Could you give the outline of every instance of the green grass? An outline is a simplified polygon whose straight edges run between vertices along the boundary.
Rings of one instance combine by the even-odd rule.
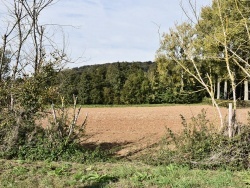
[[[207,103],[202,103],[186,104],[180,104],[168,103],[164,103],[162,104],[132,104],[124,105],[126,104],[116,105],[105,105],[99,104],[95,105],[91,104],[93,105],[80,105],[84,108],[113,108],[111,107],[117,108],[118,106],[118,108],[135,107],[157,107],[178,106],[189,106],[206,105],[211,105]],[[68,106],[71,107],[71,105]],[[80,106],[79,104],[78,107]]]
[[[244,171],[237,172],[225,171],[199,170],[191,170],[186,167],[179,167],[174,165],[162,166],[153,166],[138,162],[126,162],[104,163],[94,163],[90,165],[64,162],[54,163],[56,162],[34,162],[5,160],[0,160],[0,187],[23,187],[27,188],[36,187],[82,187],[181,187],[185,188],[190,187],[219,187],[247,187],[248,183],[250,183],[250,172]]]

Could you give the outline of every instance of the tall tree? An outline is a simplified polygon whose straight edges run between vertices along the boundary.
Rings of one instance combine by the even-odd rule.
[[[198,20],[190,35],[185,39],[185,35],[182,35],[189,32],[187,31],[183,31],[180,26],[176,26],[175,31],[171,30],[169,31],[168,38],[163,37],[160,49],[161,52],[160,55],[167,59],[171,59],[204,87],[212,99],[213,104],[216,106],[221,120],[221,129],[223,126],[223,121],[219,107],[215,100],[215,86],[216,80],[223,79],[230,81],[234,104],[234,115],[236,112],[236,85],[250,75],[247,68],[249,65],[248,61],[249,51],[249,15],[249,2],[237,0],[212,0],[212,6],[204,7],[201,12],[201,17],[197,16]],[[229,136],[232,137],[232,131],[229,131]],[[184,61],[179,57],[184,57]],[[232,128],[229,124],[229,130]],[[177,43],[178,47],[173,44]],[[227,85],[225,81],[225,89]],[[193,10],[196,9],[192,6]]]
[[[249,7],[249,2],[245,1],[235,0],[214,0],[211,7],[207,7],[202,10],[201,14],[201,18],[197,25],[198,30],[202,37],[203,43],[203,56],[207,58],[212,56],[213,59],[217,59],[221,62],[219,69],[222,72],[224,72],[225,78],[230,80],[231,87],[233,98],[234,117],[236,116],[237,96],[237,85],[241,85],[240,83],[245,80],[245,89],[247,89],[248,83],[248,79],[250,75],[247,68],[249,65],[249,59],[248,61],[250,47],[249,46],[250,37],[249,32],[249,19],[250,14]],[[229,127],[229,136],[232,137],[232,127]]]
[[[156,58],[157,66],[159,74],[160,81],[164,84],[165,82],[165,87],[171,90],[171,92],[178,93],[186,92],[195,89],[195,85],[197,86],[197,83],[192,80],[188,72],[184,67],[188,67],[190,72],[195,73],[195,67],[192,68],[192,63],[189,57],[195,57],[195,43],[196,35],[195,28],[190,24],[185,22],[179,25],[175,25],[175,28],[171,28],[168,33],[164,33],[159,50],[157,52]],[[201,70],[201,67],[205,68],[204,64],[198,64],[196,65],[199,70]],[[200,72],[202,74],[206,71],[204,70]],[[192,52],[192,56],[188,55]],[[196,89],[199,90],[198,87]]]
[[[121,93],[121,99],[124,104],[140,104],[145,103],[149,89],[149,82],[145,79],[144,74],[145,73],[141,70],[131,74],[130,73],[124,85],[123,89]]]
[[[78,85],[77,85],[79,92],[78,96],[79,100],[80,103],[83,104],[92,104],[91,97],[90,93],[93,87],[92,84],[92,79],[91,74],[85,71],[81,74],[81,77]]]
[[[198,35],[201,39],[203,48],[202,49],[202,53],[205,58],[209,58],[215,61],[220,63],[214,66],[218,66],[217,73],[223,79],[229,79],[231,83],[231,87],[233,92],[234,106],[236,109],[236,90],[237,80],[241,81],[244,77],[239,71],[240,66],[245,73],[246,63],[242,64],[237,58],[242,58],[247,62],[249,48],[248,41],[248,36],[247,32],[248,28],[248,24],[245,17],[249,16],[249,12],[246,2],[235,0],[231,0],[227,1],[223,0],[217,0],[212,2],[212,6],[203,8],[201,14],[201,18],[197,25]]]
[[[158,52],[161,56],[165,56],[166,59],[174,62],[181,69],[177,75],[183,76],[182,70],[186,73],[185,75],[191,76],[195,81],[199,83],[202,88],[207,91],[211,98],[213,103],[216,107],[218,111],[220,117],[221,123],[221,129],[223,126],[223,122],[221,113],[218,105],[215,100],[214,85],[211,72],[206,71],[207,66],[205,65],[206,61],[202,61],[202,58],[197,49],[196,43],[197,39],[196,32],[195,28],[189,24],[185,23],[179,26],[177,25],[175,29],[170,29],[169,34],[165,35],[162,40],[161,45]]]
[[[125,82],[125,74],[122,66],[120,62],[116,63],[113,63],[108,65],[107,69],[106,82],[108,84],[108,88],[110,89],[106,89],[105,93],[106,97],[105,98],[109,97],[108,101],[112,99],[113,102],[111,103],[116,104],[120,104],[121,102],[121,98],[120,100],[121,95],[121,91]],[[109,101],[108,103],[110,103]]]
[[[46,68],[52,65],[54,69],[62,66],[66,56],[63,50],[59,50],[58,48],[49,47],[48,44],[52,44],[45,35],[45,31],[46,27],[40,23],[40,17],[44,9],[45,9],[52,4],[54,0],[31,0],[33,1],[25,0],[13,0],[11,1],[3,0],[6,9],[9,14],[5,16],[6,20],[2,22],[4,28],[6,26],[5,32],[2,37],[2,42],[0,43],[3,54],[6,54],[7,51],[10,51],[11,55],[9,66],[9,73],[11,78],[9,84],[9,89],[10,103],[9,107],[13,110],[15,109],[15,104],[18,104],[17,98],[18,94],[15,89],[20,84],[15,81],[20,78],[27,77],[27,75],[40,77],[39,74],[43,74]],[[0,81],[3,79],[4,59],[2,54],[0,60]]]

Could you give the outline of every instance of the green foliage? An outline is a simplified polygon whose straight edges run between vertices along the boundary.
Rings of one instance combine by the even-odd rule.
[[[150,87],[149,82],[142,71],[137,71],[139,72],[130,74],[125,83],[123,87],[123,89],[121,93],[121,101],[125,104],[140,104],[148,102],[147,99],[148,99],[148,95],[150,91]]]
[[[11,124],[1,127],[0,132],[1,140],[0,147],[0,157],[2,158],[13,159],[30,160],[34,161],[38,160],[61,161],[70,161],[74,162],[87,163],[95,161],[104,161],[109,160],[112,153],[112,151],[105,151],[97,147],[93,149],[87,148],[81,145],[81,139],[84,138],[84,131],[86,124],[87,118],[83,121],[81,125],[76,126],[77,119],[80,112],[80,108],[76,113],[76,107],[75,105],[73,117],[69,117],[69,113],[62,105],[62,108],[55,110],[54,106],[52,109],[53,113],[53,118],[49,121],[46,129],[42,128],[40,125],[36,125],[35,121],[26,122],[20,125],[16,125]]]
[[[77,71],[67,69],[65,70],[60,72],[56,74],[55,78],[53,85],[57,86],[58,87],[58,91],[62,97],[63,96],[64,96],[65,102],[73,104],[72,96],[74,95],[78,95],[79,90],[77,88],[77,84],[79,83],[80,79],[80,73]],[[54,100],[53,103],[57,104],[61,102],[59,97],[57,100]]]
[[[118,181],[118,178],[114,176],[111,176],[106,174],[102,175],[97,173],[98,172],[91,172],[93,173],[89,173],[85,175],[82,175],[82,176],[79,181],[82,182],[88,182],[88,183],[93,185],[93,184],[97,185],[101,186],[99,185],[105,186],[103,185],[107,184],[111,182],[115,182]]]
[[[24,145],[20,146],[14,158],[17,159],[35,161],[41,160],[44,161],[44,160],[49,161],[65,161],[81,163],[90,163],[99,161],[103,162],[105,161],[109,161],[111,158],[112,152],[108,151],[105,151],[97,147],[94,149],[87,148],[78,144],[69,144],[66,146],[62,144],[53,145],[53,143],[50,143],[48,139],[44,139],[39,142],[31,146]]]
[[[248,169],[250,164],[249,156],[250,154],[250,145],[249,147],[250,139],[250,130],[249,125],[239,125],[236,136],[232,138],[228,138],[227,134],[224,135],[223,132],[219,132],[206,118],[206,114],[204,110],[203,112],[196,117],[193,117],[190,123],[187,123],[184,117],[181,117],[183,121],[182,124],[184,129],[179,133],[174,133],[172,130],[168,129],[167,130],[166,138],[160,143],[161,148],[158,153],[152,156],[148,156],[144,159],[146,159],[147,163],[154,164],[174,164],[187,166],[191,168],[201,168],[212,169],[223,168],[233,170],[239,170]]]
[[[231,169],[236,170],[249,169],[250,165],[250,145],[249,147],[250,139],[250,130],[249,126],[250,124],[244,126],[244,125],[239,127],[238,134],[231,139],[225,138],[224,137],[218,145],[215,151],[211,153],[211,157],[209,160],[210,165],[213,166],[222,166],[222,167]]]
[[[16,175],[17,176],[23,175],[24,174],[28,172],[28,169],[24,167],[20,166],[15,167],[13,168],[12,173]]]
[[[79,100],[79,104],[106,104],[110,105],[115,104],[135,104],[156,103],[160,103],[157,101],[158,95],[158,88],[153,86],[157,78],[155,72],[156,68],[155,63],[151,62],[132,62],[134,63],[122,62],[117,63],[98,65],[86,66],[63,71],[58,77],[62,80],[61,84],[56,82],[55,85],[58,85],[59,89],[64,94],[66,102],[72,103],[72,101],[69,97],[73,94],[77,95]]]
[[[54,131],[49,132],[39,126],[31,125],[29,126],[20,126],[17,131],[17,127],[13,126],[2,128],[0,133],[1,137],[0,149],[0,158],[13,159],[30,160],[34,161],[38,160],[61,161],[69,161],[83,163],[88,163],[96,161],[106,161],[110,159],[111,151],[104,151],[97,147],[94,149],[87,148],[83,146],[79,143],[80,139],[75,137],[69,141],[67,137],[58,137],[58,132]]]
[[[46,66],[42,68],[40,73],[35,76],[29,77],[25,77],[16,81],[2,82],[0,84],[5,86],[1,88],[2,99],[6,101],[1,102],[0,113],[1,111],[0,122],[0,153],[1,157],[8,158],[14,158],[18,156],[19,148],[25,145],[31,145],[38,140],[44,135],[44,132],[40,126],[36,123],[39,118],[41,118],[41,113],[46,105],[48,100],[56,94],[56,90],[51,90],[50,83],[54,73],[53,69],[50,65],[46,65]]]
[[[201,102],[203,97],[203,93],[201,92],[186,91],[181,92],[177,92],[171,89],[168,89],[166,92],[160,95],[159,96],[161,100],[162,103],[169,103],[182,104],[186,104],[197,103]]]
[[[163,34],[159,48],[156,54],[157,71],[159,79],[159,87],[161,94],[165,95],[166,101],[173,101],[177,98],[176,102],[181,101],[186,101],[186,99],[179,96],[183,91],[194,92],[204,88],[213,99],[215,92],[215,87],[219,79],[225,81],[230,81],[231,90],[226,91],[230,94],[227,96],[242,99],[244,94],[242,87],[242,82],[249,76],[249,72],[247,66],[249,62],[249,27],[250,23],[248,18],[250,17],[249,1],[233,0],[221,0],[219,1],[212,1],[211,5],[202,8],[199,16],[197,13],[197,24],[192,24],[186,21],[180,24],[176,24],[174,28],[170,28],[168,32]],[[177,93],[179,95],[172,95],[171,93],[165,92],[166,88]],[[201,97],[206,97],[205,93],[201,92]]]
[[[1,87],[0,91],[3,95],[1,99],[0,110],[0,158],[11,159],[34,160],[43,160],[58,161],[62,160],[80,162],[103,161],[109,159],[110,151],[103,151],[99,148],[92,150],[81,145],[81,139],[84,138],[84,131],[88,117],[78,126],[76,124],[81,108],[77,109],[76,106],[76,98],[74,98],[74,102],[73,115],[71,116],[67,108],[64,107],[64,98],[62,98],[62,105],[59,109],[52,105],[50,116],[48,110],[48,103],[58,100],[58,95],[57,88],[53,84],[55,77],[55,73],[53,69],[49,64],[45,67],[43,67],[42,71],[31,77],[26,77],[15,82],[15,87],[10,87],[11,82],[2,82],[3,87]],[[43,127],[39,123],[41,119],[49,119],[47,127]],[[10,107],[10,101],[11,96],[13,98],[15,103]]]
[[[167,76],[164,80],[160,74],[156,72],[158,71],[156,63],[150,62],[143,62],[145,63],[138,62],[128,63],[126,62],[86,66],[69,70],[62,71],[62,73],[58,74],[58,77],[61,82],[55,84],[59,89],[60,93],[65,97],[65,101],[71,104],[73,103],[71,97],[73,94],[77,96],[80,104],[103,104],[107,105],[126,104],[142,104],[173,103],[195,103],[200,102],[202,97],[204,97],[204,92],[193,92],[197,90],[197,83],[192,82],[189,80],[185,82],[186,84],[181,91],[180,76],[175,75],[174,71],[169,68],[169,72],[173,72]]]

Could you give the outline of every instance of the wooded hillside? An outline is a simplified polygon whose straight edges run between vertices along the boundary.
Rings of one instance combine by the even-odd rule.
[[[81,104],[134,104],[157,103],[182,103],[199,102],[205,94],[201,92],[196,94],[187,93],[179,94],[173,90],[179,85],[173,81],[171,87],[165,83],[159,81],[159,75],[157,69],[157,64],[154,62],[148,61],[150,62],[122,62],[110,63],[99,65],[91,65],[65,70],[58,74],[57,84],[61,90],[62,94],[69,103],[71,103],[73,94],[78,96],[79,102]],[[195,89],[196,85],[192,85],[193,89]],[[190,98],[190,94],[195,97]],[[190,86],[190,91],[193,90]],[[168,78],[172,80],[172,77]]]

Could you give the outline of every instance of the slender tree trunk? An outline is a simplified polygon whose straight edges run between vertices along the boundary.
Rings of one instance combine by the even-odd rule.
[[[227,92],[228,88],[227,80],[225,80],[224,83],[224,99],[228,99],[228,90]]]
[[[185,71],[181,70],[181,87],[180,91],[182,92],[184,89],[184,73],[183,72]]]
[[[4,62],[5,64],[4,60],[6,48],[7,42],[7,37],[6,33],[3,37],[3,45],[1,53],[0,66],[0,83],[2,80],[3,72]]]
[[[233,108],[236,113],[237,104],[236,91],[235,77],[235,74],[233,74],[232,83],[233,98],[233,105],[234,103]]]
[[[220,99],[220,85],[221,81],[219,77],[217,80],[217,99]]]
[[[23,32],[21,28],[22,28],[21,21],[21,15],[19,14],[17,18],[18,39],[19,43],[18,41],[18,47],[16,57],[16,61],[14,67],[13,67],[11,83],[11,90],[12,88],[10,95],[10,109],[13,110],[14,110],[15,100],[13,93],[15,83],[16,79],[16,75],[18,71],[18,67],[20,64],[20,60],[21,52],[23,45]]]
[[[215,95],[216,88],[216,85],[214,84],[213,85],[213,89]],[[214,97],[215,97],[216,96],[214,96]]]
[[[248,86],[248,82],[247,78],[244,82],[244,101],[250,100],[249,99],[249,91]]]
[[[34,70],[34,71],[35,76],[38,72],[39,68],[39,49],[38,38],[37,34],[38,36],[37,21],[37,17],[36,4],[36,0],[33,0],[33,9],[32,13],[33,12],[32,16],[33,32],[33,38],[34,42],[35,54],[34,65],[35,63]]]
[[[232,108],[233,108],[234,115],[236,115],[236,107],[237,109],[236,103],[237,105],[236,96],[236,90],[235,77],[235,73],[236,72],[232,71],[232,66],[229,64],[231,63],[230,61],[231,57],[228,50],[229,50],[228,48],[229,44],[228,39],[228,19],[223,17],[221,3],[219,0],[217,0],[216,5],[217,3],[218,11],[219,15],[222,29],[223,39],[222,46],[223,44],[224,50],[224,58],[226,65],[226,67],[231,84],[233,95],[233,104]],[[231,120],[234,121],[235,121],[235,118]]]
[[[232,103],[229,103],[229,107],[228,118],[229,118],[228,121],[228,132],[229,138],[232,138],[233,136],[233,114],[234,116],[233,112],[234,114],[232,107]]]

